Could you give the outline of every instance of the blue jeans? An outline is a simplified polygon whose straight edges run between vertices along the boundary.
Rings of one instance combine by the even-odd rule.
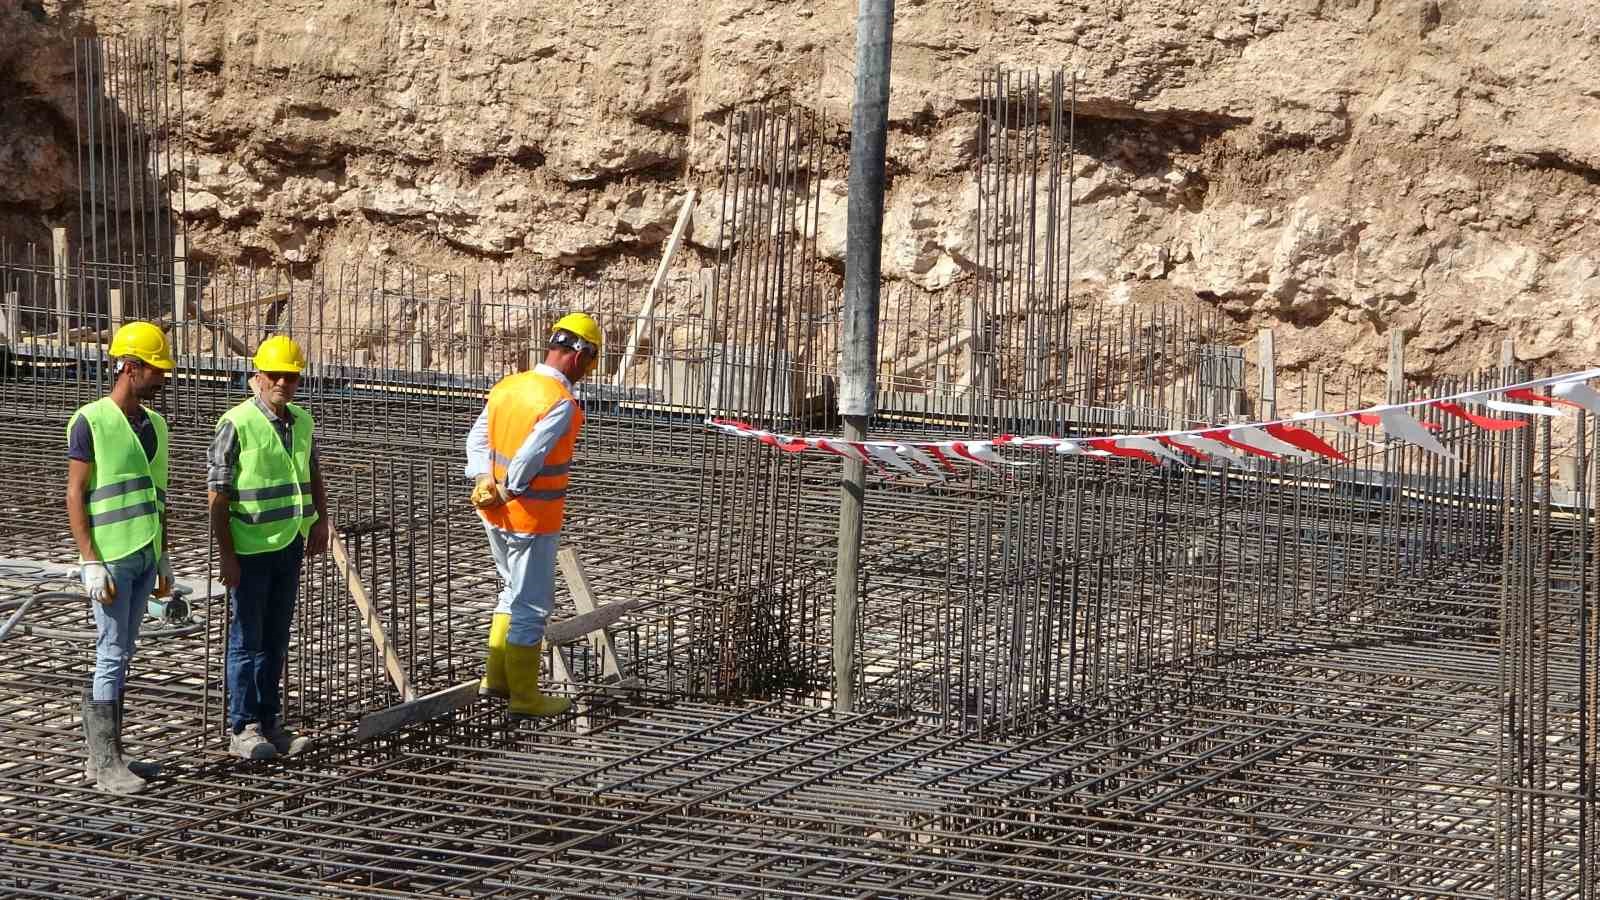
[[[117,701],[124,690],[137,639],[157,577],[156,558],[153,546],[148,545],[134,553],[106,564],[115,585],[116,595],[111,604],[90,603],[97,631],[95,664],[92,685],[93,700],[102,702]]]
[[[281,710],[281,684],[297,596],[304,542],[299,538],[278,551],[239,556],[240,584],[230,592],[233,618],[229,629],[226,668],[228,692],[228,722],[231,732],[238,733],[247,724],[258,723],[266,731],[276,722]]]
[[[506,642],[520,646],[532,646],[542,641],[554,600],[554,569],[560,534],[520,535],[506,532],[484,522],[497,571],[504,587],[499,594],[495,614],[510,614],[511,621]]]

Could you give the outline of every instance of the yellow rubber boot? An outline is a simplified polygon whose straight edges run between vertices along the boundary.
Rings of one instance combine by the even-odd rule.
[[[511,691],[508,713],[511,718],[548,717],[561,715],[570,709],[571,702],[568,698],[548,696],[542,693],[539,682],[542,656],[542,645],[527,646],[507,644],[505,648],[505,668]]]
[[[505,658],[506,643],[511,621],[511,615],[498,613],[493,615],[488,640],[488,651],[486,661],[486,673],[480,682],[479,694],[507,698],[510,694]]]

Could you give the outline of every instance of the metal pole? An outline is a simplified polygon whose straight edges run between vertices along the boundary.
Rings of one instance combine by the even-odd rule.
[[[839,407],[846,441],[863,441],[868,420],[875,411],[878,319],[887,124],[894,0],[861,0],[857,21],[856,82],[852,119],[848,198],[844,309],[841,339]],[[845,461],[841,488],[836,588],[832,642],[835,679],[834,710],[850,713],[854,707],[859,576],[864,493],[864,463],[858,460]]]

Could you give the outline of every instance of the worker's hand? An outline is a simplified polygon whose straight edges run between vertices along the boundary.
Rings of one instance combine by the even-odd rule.
[[[307,557],[314,557],[326,551],[329,545],[330,527],[326,518],[318,518],[310,530],[305,552]]]
[[[219,579],[226,588],[237,588],[241,579],[240,565],[236,554],[224,553],[219,556]]]
[[[169,556],[163,554],[157,563],[157,582],[152,596],[159,597],[166,597],[171,595],[174,584],[173,574]]]
[[[507,499],[502,487],[489,476],[485,475],[478,477],[471,495],[471,502],[477,509],[487,509],[502,506]]]
[[[86,592],[91,599],[103,605],[110,605],[116,597],[116,587],[108,568],[103,562],[92,560],[81,563],[80,576]]]

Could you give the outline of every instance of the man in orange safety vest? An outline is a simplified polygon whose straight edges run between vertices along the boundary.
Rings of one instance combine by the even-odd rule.
[[[468,433],[466,475],[475,481],[471,499],[484,523],[502,587],[491,624],[485,675],[479,685],[482,693],[509,698],[508,711],[512,719],[561,715],[571,706],[568,699],[542,694],[539,684],[543,635],[553,604],[555,561],[575,443],[585,419],[572,387],[593,368],[601,350],[602,332],[594,319],[582,313],[570,313],[556,322],[549,337],[546,360],[531,370],[504,377],[491,390],[485,407]]]

